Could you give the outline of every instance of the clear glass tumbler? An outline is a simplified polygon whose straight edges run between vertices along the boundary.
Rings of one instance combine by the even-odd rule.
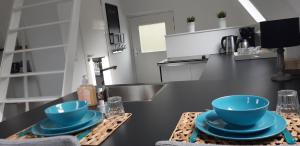
[[[109,97],[107,101],[108,106],[108,110],[107,115],[109,117],[119,115],[124,115],[125,112],[124,109],[122,101],[122,98],[118,96],[113,96],[115,97]]]
[[[299,115],[299,102],[298,98],[297,91],[293,90],[281,90],[279,91],[278,92],[278,99],[277,101],[276,112],[282,115],[289,114],[293,113]]]

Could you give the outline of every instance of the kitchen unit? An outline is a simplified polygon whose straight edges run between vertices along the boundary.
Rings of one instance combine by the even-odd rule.
[[[225,95],[250,94],[265,97],[270,101],[269,110],[275,110],[277,98],[277,91],[281,89],[292,89],[300,92],[300,79],[295,79],[289,82],[280,83],[271,81],[270,77],[276,70],[276,58],[255,60],[235,61],[232,55],[210,55],[204,71],[200,79],[196,81],[178,82],[169,83],[158,93],[152,98],[152,101],[136,102],[128,102],[124,103],[125,111],[133,114],[131,119],[126,122],[100,145],[105,146],[115,146],[120,145],[141,146],[153,146],[157,140],[168,140],[176,125],[178,120],[183,112],[194,111],[204,111],[211,108],[210,102],[214,99]],[[71,94],[52,102],[44,105],[38,108],[22,114],[7,121],[0,123],[0,137],[5,138],[45,118],[43,111],[48,106],[65,101],[77,99],[76,94]]]
[[[270,78],[278,69],[277,62],[281,63],[282,74],[284,72],[283,48],[290,45],[277,45],[279,57],[271,50],[261,49],[262,47],[272,49],[274,44],[293,35],[288,32],[295,32],[293,39],[300,40],[299,19],[293,31],[270,27],[270,45],[264,46],[264,30],[261,24],[272,20],[299,16],[297,8],[289,7],[297,3],[286,2],[287,6],[277,2],[260,2],[253,0],[215,0],[187,1],[177,0],[154,1],[140,0],[98,0],[82,1],[46,0],[36,3],[32,0],[14,0],[14,5],[7,0],[1,2],[1,6],[10,8],[1,12],[12,14],[0,22],[8,23],[0,27],[7,39],[0,37],[0,45],[4,45],[5,50],[3,54],[1,78],[5,79],[0,86],[0,93],[6,96],[0,96],[0,146],[10,142],[17,143],[43,141],[40,145],[47,145],[47,140],[69,135],[77,145],[104,146],[169,146],[173,142],[180,142],[179,145],[187,146],[191,143],[239,145],[283,144],[300,144],[300,118],[299,99],[297,94],[300,90],[300,78],[294,77],[288,82],[276,82]],[[54,70],[65,62],[65,71],[58,70],[64,77],[54,77],[37,85],[41,93],[37,98],[21,98],[23,97],[33,97],[29,91],[37,91],[27,83],[27,78],[36,75],[45,75],[49,71]],[[33,68],[27,73],[25,68],[20,74],[11,74],[9,61],[22,58],[24,68],[29,55],[34,56]],[[39,102],[44,95],[58,95],[48,91],[57,88],[59,94],[55,99],[31,108],[27,105],[32,102]],[[24,91],[11,84],[9,79],[24,76]],[[19,93],[25,92],[22,96],[7,96],[5,91],[9,87]],[[66,54],[56,52],[40,52],[53,48],[59,49]],[[17,113],[10,107],[23,108],[27,112]],[[23,50],[14,50],[14,46],[19,40]],[[287,36],[276,34],[276,30],[287,32]],[[43,13],[37,13],[38,8],[31,9],[40,5]],[[40,28],[42,34],[35,32],[34,28]],[[70,29],[60,25],[69,23]],[[63,83],[61,88],[55,79]],[[96,84],[102,88],[95,89]],[[274,36],[280,37],[277,42]],[[19,52],[21,56],[13,56]],[[39,63],[43,63],[43,67],[39,67]],[[167,144],[157,144],[163,141]],[[63,144],[57,139],[56,143]],[[293,55],[300,52],[298,49]],[[83,75],[82,83],[79,81]],[[39,77],[39,81],[45,77]]]

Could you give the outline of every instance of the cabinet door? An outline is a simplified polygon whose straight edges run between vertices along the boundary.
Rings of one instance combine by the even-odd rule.
[[[184,81],[191,80],[191,74],[189,64],[177,65],[179,64],[169,64],[171,65],[162,66],[162,74],[163,82],[180,81]]]
[[[190,64],[191,80],[199,80],[201,76],[203,71],[204,71],[206,64],[205,62],[198,62],[200,63],[196,63]]]

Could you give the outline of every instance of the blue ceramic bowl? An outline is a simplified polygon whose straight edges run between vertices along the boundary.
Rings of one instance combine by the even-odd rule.
[[[87,113],[88,109],[88,105],[86,101],[68,101],[70,102],[66,102],[54,105],[49,107],[44,111],[48,118],[52,121],[60,125],[66,126],[75,124],[79,121],[80,121],[83,116]]]
[[[231,124],[237,125],[240,126],[249,126],[253,125],[260,119],[261,119],[267,110],[269,105],[269,101],[265,98],[259,96],[247,95],[232,95],[230,96],[226,96],[218,98],[214,100],[213,99],[212,105],[216,113],[225,121]]]

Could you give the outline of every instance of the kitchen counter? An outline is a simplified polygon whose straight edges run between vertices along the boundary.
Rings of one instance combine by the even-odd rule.
[[[123,103],[127,112],[133,113],[133,116],[110,136],[101,146],[154,146],[155,142],[161,140],[167,140],[170,136],[183,112],[194,111],[203,111],[212,108],[210,104],[212,100],[220,96],[238,94],[249,94],[262,96],[270,99],[270,109],[274,110],[276,105],[277,91],[281,89],[292,89],[297,90],[300,94],[300,80],[296,79],[289,82],[281,83],[272,82],[270,79],[271,75],[276,72],[276,59],[270,59],[250,60],[235,62],[232,56],[228,55],[211,55],[208,61],[202,76],[199,81],[189,81],[169,83],[150,101],[144,102],[129,102]],[[67,100],[77,99],[75,93],[23,114],[4,122],[0,123],[0,137],[4,138],[35,123],[45,117],[43,113],[43,109],[50,105]]]

